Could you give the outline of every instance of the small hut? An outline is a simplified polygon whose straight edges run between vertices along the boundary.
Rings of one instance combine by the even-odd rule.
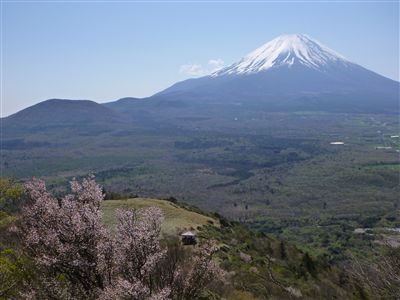
[[[182,239],[182,243],[185,245],[195,245],[197,243],[196,238],[196,233],[189,231],[188,231],[181,234]]]

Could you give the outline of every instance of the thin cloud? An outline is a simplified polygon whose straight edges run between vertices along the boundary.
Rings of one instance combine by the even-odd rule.
[[[222,59],[218,58],[219,59],[210,59],[207,63],[206,65],[196,64],[185,64],[180,66],[179,73],[182,74],[193,76],[203,76],[208,75],[224,67],[224,62]]]
[[[212,73],[221,69],[224,67],[224,62],[223,60],[219,58],[220,59],[212,59],[208,61],[208,67],[209,67],[211,71],[210,73]]]
[[[184,64],[186,65],[181,65],[180,70],[179,72],[183,74],[195,76],[200,76],[204,74],[204,71],[202,65],[198,64]]]

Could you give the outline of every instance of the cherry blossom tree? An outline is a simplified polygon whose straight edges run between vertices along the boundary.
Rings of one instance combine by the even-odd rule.
[[[115,262],[116,280],[109,286],[105,290],[102,299],[168,299],[171,291],[169,286],[165,286],[158,290],[156,289],[152,279],[155,275],[155,270],[158,263],[165,258],[166,250],[161,248],[158,239],[160,233],[163,216],[160,208],[151,207],[146,209],[132,210],[117,210],[117,217],[118,223],[116,228],[115,243]]]
[[[39,179],[34,179],[25,185],[25,189],[32,203],[23,209],[20,229],[24,246],[40,270],[42,275],[41,282],[46,286],[45,290],[51,295],[69,294],[73,297],[82,296],[88,298],[93,298],[111,282],[113,275],[113,268],[114,242],[109,231],[101,222],[100,204],[103,198],[102,190],[95,182],[93,178],[88,178],[79,183],[75,180],[71,181],[71,189],[72,193],[58,200],[53,197],[46,189],[45,183]]]

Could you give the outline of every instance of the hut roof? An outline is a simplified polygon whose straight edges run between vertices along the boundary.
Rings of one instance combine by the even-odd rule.
[[[189,231],[188,231],[183,233],[182,232],[181,236],[192,236],[193,237],[197,235],[193,232]]]

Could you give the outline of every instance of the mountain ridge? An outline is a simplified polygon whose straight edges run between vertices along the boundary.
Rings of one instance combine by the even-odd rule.
[[[117,122],[121,121],[121,116],[113,110],[110,109],[96,102],[89,100],[79,100],[57,99],[54,98],[43,101],[4,118],[2,118],[2,125],[6,128],[12,128],[16,127],[21,128],[44,127],[49,127],[62,125],[69,126],[84,125],[89,123],[110,122]]]

